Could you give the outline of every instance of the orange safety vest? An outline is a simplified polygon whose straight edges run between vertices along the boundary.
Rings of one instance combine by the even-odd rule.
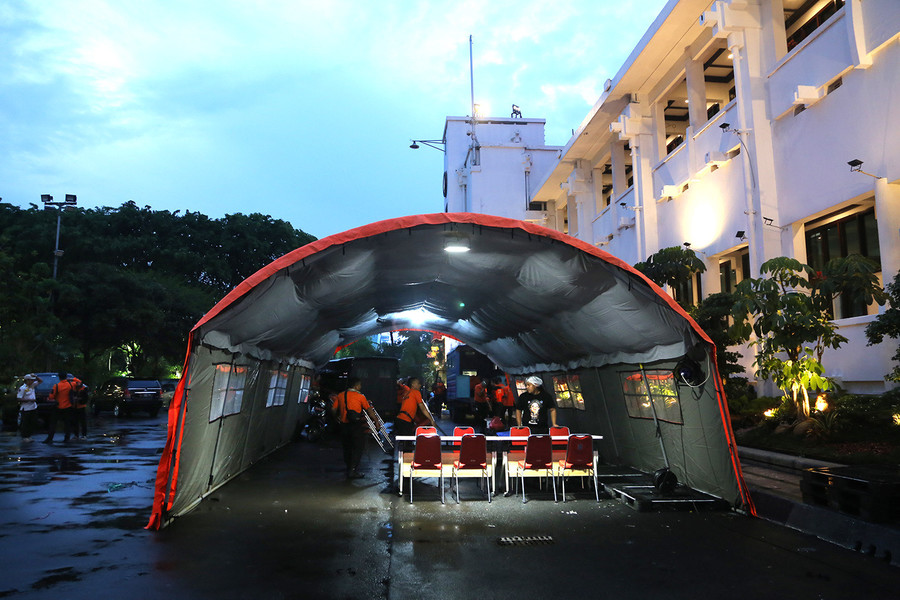
[[[487,391],[483,383],[478,383],[474,389],[474,398],[475,402],[480,403],[487,403]]]
[[[348,390],[336,395],[335,402],[335,406],[342,423],[349,423],[348,412],[356,412],[361,414],[366,409],[370,409],[371,405],[363,394],[355,390]]]
[[[49,398],[56,401],[59,409],[72,408],[72,392],[80,388],[82,383],[76,379],[71,382],[66,380],[61,381],[54,385],[49,395]]]
[[[421,394],[419,390],[415,390],[409,389],[408,394],[404,400],[397,415],[397,419],[408,422],[413,422],[417,413],[418,405],[422,400]]]

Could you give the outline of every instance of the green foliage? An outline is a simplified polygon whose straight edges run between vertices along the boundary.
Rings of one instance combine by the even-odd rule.
[[[833,439],[840,428],[841,424],[838,411],[828,411],[827,412],[813,414],[810,419],[811,427],[807,432],[807,436],[821,441],[827,441]]]
[[[52,255],[55,244],[57,212],[0,204],[0,348],[0,380],[31,370],[67,368],[92,382],[112,372],[121,371],[142,376],[166,376],[183,361],[187,333],[205,312],[240,282],[276,258],[315,239],[287,223],[258,213],[229,215],[217,220],[198,213],[157,211],[128,202],[117,208],[78,209],[65,212],[61,219],[60,246],[65,252],[60,258],[57,280],[52,279]]]
[[[847,339],[839,334],[831,314],[834,299],[841,293],[858,295],[869,301],[884,303],[885,293],[877,286],[876,263],[858,255],[830,260],[823,272],[816,272],[809,266],[789,257],[774,258],[760,265],[761,279],[749,278],[738,284],[732,314],[734,321],[732,332],[737,339],[751,339],[757,353],[757,376],[771,380],[797,404],[798,414],[802,419],[809,415],[809,390],[828,390],[833,386],[824,376],[824,368],[821,362],[826,348],[839,348]]]
[[[776,406],[771,418],[770,416],[768,421],[774,424],[792,422],[797,419],[797,406],[791,400],[789,397],[783,396],[775,400],[781,403]]]
[[[731,310],[735,303],[735,296],[730,293],[718,293],[709,295],[696,306],[691,308],[689,313],[717,347],[716,361],[719,374],[726,382],[726,392],[730,400],[732,396],[729,391],[739,395],[743,395],[737,382],[731,384],[730,388],[728,383],[731,379],[742,380],[746,385],[746,380],[735,376],[746,371],[739,363],[740,356],[737,352],[727,351],[728,347],[741,343],[743,340],[738,337],[730,327]]]
[[[893,281],[887,285],[886,290],[889,306],[885,311],[877,316],[874,321],[868,324],[865,331],[869,346],[881,343],[885,337],[895,339],[900,338],[900,271],[894,277]],[[900,381],[900,365],[896,365],[891,372],[886,375],[886,379],[894,381]],[[895,362],[900,362],[900,344],[892,357]]]
[[[847,394],[833,400],[831,409],[840,414],[843,420],[860,427],[884,427],[893,425],[893,415],[900,413],[900,394],[895,391],[880,395]]]
[[[648,257],[647,261],[636,263],[634,267],[645,275],[660,287],[668,285],[672,290],[679,290],[690,282],[692,276],[696,273],[701,273],[705,271],[706,267],[703,261],[699,259],[694,251],[680,246],[676,246],[662,249]],[[685,308],[689,303],[689,299],[678,298],[676,293],[676,300]]]

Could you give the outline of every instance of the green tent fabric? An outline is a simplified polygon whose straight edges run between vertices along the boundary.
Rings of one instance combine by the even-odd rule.
[[[203,317],[190,334],[184,375],[170,407],[168,441],[159,465],[151,528],[189,511],[207,494],[288,441],[300,415],[312,372],[333,357],[335,350],[367,335],[403,329],[431,330],[455,337],[489,356],[502,369],[512,375],[540,374],[549,382],[555,377],[578,377],[584,402],[561,410],[560,419],[575,430],[603,434],[602,450],[606,460],[648,471],[663,466],[663,453],[681,482],[753,510],[742,481],[723,391],[715,366],[715,348],[699,327],[668,295],[634,269],[608,253],[566,235],[530,223],[486,215],[441,213],[386,220],[321,239],[283,256],[244,281]],[[657,373],[669,373],[667,400],[674,415],[660,421],[661,449],[655,422],[640,405],[642,389],[631,384],[644,368],[649,380]],[[686,357],[705,372],[705,380],[689,384],[672,375]],[[467,251],[447,252],[450,245]]]

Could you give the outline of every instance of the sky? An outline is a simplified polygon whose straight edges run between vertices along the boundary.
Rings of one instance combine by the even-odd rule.
[[[118,206],[128,201],[157,210],[197,211],[216,218],[235,213],[264,213],[320,238],[383,219],[442,211],[443,154],[431,148],[409,149],[411,139],[441,139],[445,117],[470,114],[469,35],[473,36],[474,99],[494,116],[509,116],[511,103],[519,105],[525,118],[546,118],[546,144],[564,146],[599,97],[605,80],[614,76],[667,1],[663,0],[492,1],[296,0],[0,0],[0,199],[16,206],[40,205],[40,195],[77,194],[79,207]]]

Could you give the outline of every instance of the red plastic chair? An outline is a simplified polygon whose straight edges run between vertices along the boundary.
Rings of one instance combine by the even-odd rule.
[[[570,434],[570,429],[566,426],[559,426],[557,427],[550,427],[549,431],[550,437],[563,436],[568,437]],[[553,439],[552,443],[553,449],[563,448],[567,448],[567,441],[563,440],[557,441]]]
[[[566,457],[567,440],[552,440],[553,456],[553,461],[555,464]],[[567,426],[559,426],[557,427],[550,427],[549,434],[553,437],[565,436],[567,439],[571,432]]]
[[[555,471],[552,456],[552,441],[549,435],[545,434],[528,436],[525,454],[525,458],[517,462],[517,475],[522,484],[523,498],[523,503],[526,503],[524,480],[527,473],[531,472],[533,476],[548,476],[552,478],[554,501],[558,501],[555,484]]]
[[[462,427],[458,426],[454,427],[453,434],[454,437],[460,436],[464,436],[468,434],[472,434],[476,432],[473,427],[469,426]],[[461,442],[457,441],[453,441],[453,446],[456,447],[460,446]]]
[[[416,436],[415,448],[409,474],[410,502],[413,503],[413,477],[431,477],[436,476],[440,477],[441,497],[441,502],[444,503],[444,487],[443,468],[440,437],[434,434],[421,434]],[[417,475],[417,471],[422,472]]]
[[[437,429],[432,426],[417,426],[415,434],[416,436],[426,434],[437,434]]]
[[[505,481],[505,489],[507,496],[509,492],[509,479],[510,471],[516,462],[524,458],[524,452],[527,441],[527,437],[531,434],[530,428],[526,426],[514,426],[509,428],[510,445],[510,449],[504,453],[503,460],[503,469]],[[521,438],[516,441],[511,438]]]
[[[598,481],[594,463],[593,441],[590,435],[576,435],[569,436],[566,452],[566,458],[559,461],[559,469],[562,480],[562,487],[563,501],[566,502],[565,479],[567,473],[583,475],[589,472],[593,479],[596,499],[599,503]]]
[[[456,486],[456,495],[457,503],[460,504],[459,491],[459,479],[461,471],[469,474],[463,473],[463,477],[470,477],[479,476],[486,484],[489,504],[491,500],[491,483],[489,479],[489,462],[485,435],[472,433],[463,436],[461,443],[459,455],[453,466],[453,473]]]

